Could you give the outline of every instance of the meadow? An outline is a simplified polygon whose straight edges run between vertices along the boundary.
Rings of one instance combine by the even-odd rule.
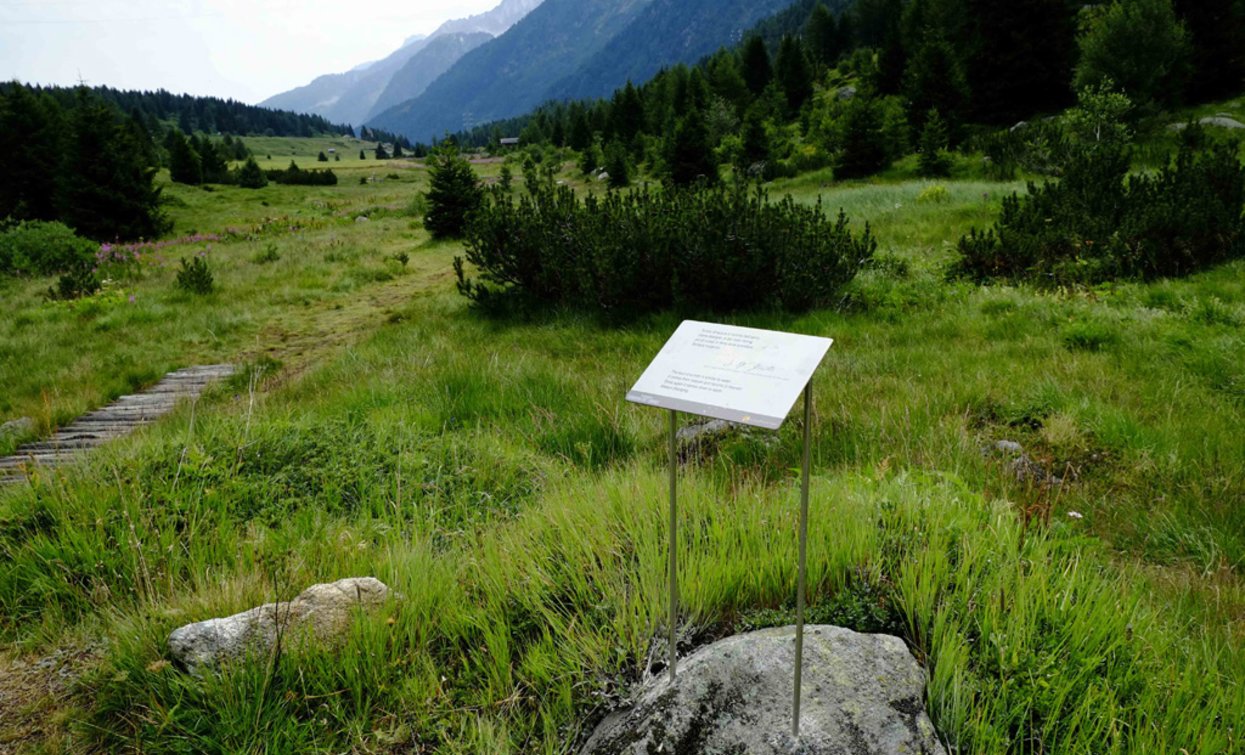
[[[181,365],[234,360],[244,373],[173,416],[72,466],[0,490],[0,659],[10,670],[50,658],[74,680],[54,694],[30,694],[0,722],[0,748],[77,752],[567,752],[642,674],[665,617],[664,415],[624,403],[625,392],[682,317],[674,312],[612,325],[569,311],[500,319],[474,310],[454,290],[451,262],[461,246],[430,241],[419,220],[427,173],[412,160],[362,166],[343,153],[337,187],[167,188],[176,230],[94,298],[69,304],[43,300],[46,279],[3,283],[10,316],[0,323],[0,420],[31,415],[43,431]],[[816,378],[810,566],[810,619],[902,636],[928,670],[930,716],[953,752],[1233,752],[1245,747],[1245,434],[1245,264],[1238,262],[1183,280],[1054,291],[946,280],[959,235],[993,221],[1003,196],[1024,186],[963,177],[934,184],[895,172],[875,182],[832,183],[827,172],[776,182],[769,191],[844,209],[855,224],[869,222],[881,243],[877,259],[833,308],[800,315],[760,312],[724,318],[731,323],[831,336],[837,342]],[[776,436],[738,435],[694,450],[681,472],[681,639],[688,649],[727,633],[793,621],[800,421],[794,416]],[[310,583],[373,574],[402,594],[379,616],[361,617],[343,647],[290,652],[196,679],[169,664],[164,639],[175,626],[291,597]],[[200,298],[172,287],[176,260],[206,251],[217,291]],[[1033,463],[1064,481],[1055,487],[1018,479],[1000,441],[1020,442]],[[569,164],[558,178],[592,191]],[[321,144],[284,146],[315,155]]]

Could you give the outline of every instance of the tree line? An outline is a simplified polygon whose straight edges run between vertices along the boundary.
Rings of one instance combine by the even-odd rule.
[[[349,124],[333,124],[321,116],[248,105],[234,100],[172,93],[162,89],[154,91],[126,91],[104,86],[90,87],[92,93],[126,113],[140,119],[149,130],[155,132],[162,123],[175,123],[185,133],[203,132],[217,134],[308,137],[329,133],[354,136],[354,130]],[[76,97],[76,88],[49,86],[31,87],[36,93],[46,93],[68,108]],[[11,83],[0,85],[0,89],[23,85]]]

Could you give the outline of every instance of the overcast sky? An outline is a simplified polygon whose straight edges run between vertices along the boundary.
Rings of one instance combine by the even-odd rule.
[[[93,85],[231,97],[251,104],[309,81],[317,75],[348,70],[363,62],[385,57],[411,35],[432,32],[442,21],[472,15],[497,6],[498,0],[199,0],[0,0],[0,80],[18,80],[30,83],[74,85],[80,78]]]

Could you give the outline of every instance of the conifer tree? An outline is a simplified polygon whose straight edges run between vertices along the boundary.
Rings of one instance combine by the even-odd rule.
[[[266,176],[253,157],[248,157],[244,165],[238,170],[237,177],[237,183],[240,187],[254,189],[262,188],[267,185],[268,181]]]
[[[1076,58],[1076,14],[1068,0],[1014,0],[1004,3],[993,0],[967,0],[969,22],[964,69],[971,92],[973,117],[976,122],[1010,125],[1036,112],[1051,112],[1067,106],[1072,100],[1071,78]]]
[[[613,189],[628,187],[631,182],[628,150],[620,142],[611,142],[605,149],[606,163],[605,168],[608,175],[608,186]]]
[[[759,95],[774,77],[769,54],[764,41],[760,36],[752,36],[745,42],[741,56],[741,73],[750,92],[755,96]]]
[[[835,177],[844,179],[865,177],[878,172],[889,165],[889,161],[882,109],[875,98],[867,96],[857,96],[848,105],[842,122],[841,148],[835,166]]]
[[[813,93],[812,72],[802,45],[796,37],[784,36],[781,42],[775,64],[775,77],[782,88],[786,99],[789,114],[796,114]]]
[[[1202,101],[1240,92],[1245,78],[1245,3],[1241,0],[1173,0],[1174,8],[1187,27],[1192,43],[1192,58],[1193,76],[1190,81],[1189,95],[1193,101]]]
[[[59,216],[81,235],[97,240],[155,238],[164,233],[171,225],[160,208],[160,190],[154,183],[156,169],[144,165],[141,147],[135,144],[129,132],[117,120],[115,111],[97,97],[80,88],[70,118],[57,193]]]
[[[329,162],[328,158],[324,151],[320,151],[317,157],[317,161],[322,162]]]
[[[375,159],[380,160],[389,159],[389,154],[382,142],[378,142],[375,149]]]
[[[964,121],[969,101],[969,90],[963,71],[955,53],[948,41],[937,32],[930,30],[909,62],[905,75],[904,88],[908,103],[909,121],[915,133],[921,133],[925,118],[931,110],[937,110],[946,124],[951,144],[958,144],[959,128]]]
[[[171,131],[166,140],[166,145],[169,151],[169,163],[170,177],[174,182],[197,186],[203,182],[202,162],[200,156],[183,133],[176,129]]]
[[[64,115],[60,106],[46,94],[36,94],[25,86],[15,85],[0,93],[0,218],[52,220],[57,216],[55,197],[58,163],[63,147]]]
[[[838,23],[824,3],[819,0],[813,9],[806,23],[804,33],[810,57],[822,69],[833,66],[837,62],[841,52]]]
[[[921,134],[918,161],[918,173],[924,177],[945,177],[950,175],[951,163],[950,157],[947,153],[948,137],[946,125],[935,108],[928,113]]]
[[[713,185],[718,179],[716,159],[709,144],[702,114],[694,109],[681,119],[668,138],[666,146],[666,161],[670,179],[676,186],[688,186],[700,180]]]
[[[429,207],[424,219],[424,225],[434,238],[455,238],[463,235],[469,215],[479,207],[483,199],[483,193],[475,173],[471,166],[452,145],[445,145],[430,157],[430,188],[427,194]]]

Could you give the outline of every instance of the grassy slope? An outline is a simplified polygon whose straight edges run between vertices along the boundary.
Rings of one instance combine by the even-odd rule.
[[[433,246],[398,213],[416,187],[406,181],[365,186],[347,176],[332,190],[266,189],[267,195],[179,190],[178,233],[257,221],[269,213],[324,220],[302,230],[212,247],[223,291],[203,302],[171,293],[166,269],[131,284],[153,309],[148,322],[96,328],[113,311],[50,316],[28,289],[18,311],[47,329],[29,342],[65,342],[92,326],[100,360],[122,353],[152,374],[187,360],[276,352],[309,370],[250,397],[240,381],[199,407],[102,451],[84,469],[43,477],[32,488],[0,492],[0,628],[12,648],[34,652],[103,635],[109,644],[65,712],[70,745],[151,751],[371,751],[406,746],[449,752],[564,751],[583,722],[637,675],[663,612],[662,419],[620,398],[678,320],[668,315],[609,330],[570,315],[529,322],[491,322],[466,309],[446,276],[453,245]],[[952,182],[945,202],[918,201],[929,185],[912,181],[822,189],[816,174],[774,187],[870,220],[881,238],[883,262],[855,284],[841,309],[796,318],[758,313],[733,322],[835,336],[836,346],[817,380],[811,609],[817,619],[902,634],[931,669],[930,706],[940,733],[967,752],[1227,751],[1240,747],[1245,717],[1242,564],[1245,560],[1245,448],[1239,431],[1245,399],[1245,270],[1240,263],[1190,279],[1062,295],[945,283],[939,272],[960,232],[991,220],[1008,185]],[[774,444],[735,440],[683,471],[683,583],[689,639],[791,620],[795,467],[799,428],[791,421]],[[161,662],[170,628],[292,594],[311,582],[374,573],[405,594],[384,617],[362,621],[346,646],[313,658],[291,656],[204,680],[189,679]],[[52,381],[85,406],[107,395],[107,368],[74,366],[72,344],[42,352],[0,332],[0,345],[51,365]],[[1001,438],[1021,441],[1042,464],[1076,478],[1056,496],[1012,481],[1002,459],[981,450]],[[331,338],[346,323],[376,332],[363,340]],[[273,242],[283,259],[265,267],[249,260]],[[413,254],[407,273],[385,258],[401,247]],[[222,337],[207,317],[241,320]]]

